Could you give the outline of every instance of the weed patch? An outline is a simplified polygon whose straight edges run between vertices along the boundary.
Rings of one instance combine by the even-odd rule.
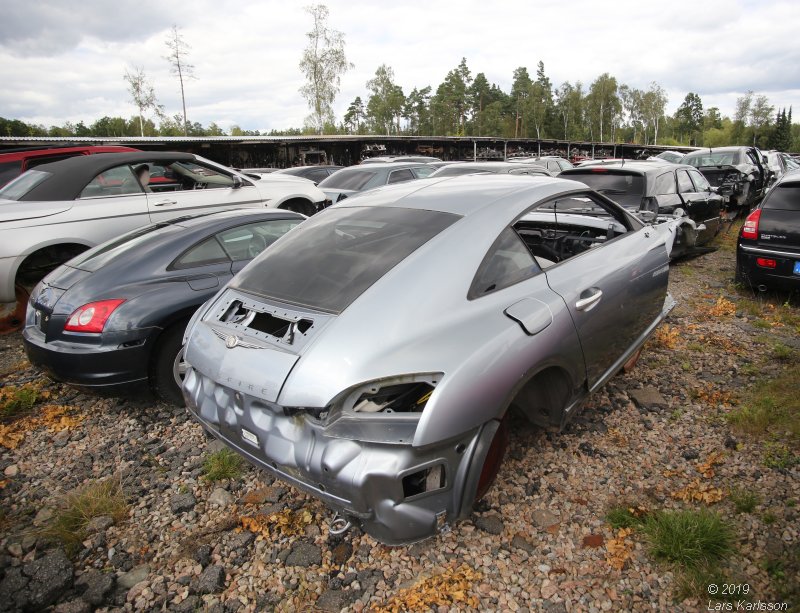
[[[235,479],[241,476],[244,470],[244,461],[239,455],[229,449],[225,448],[207,457],[203,466],[203,473],[206,479],[213,482],[228,479]]]
[[[788,435],[789,439],[796,441],[800,439],[800,396],[797,392],[797,382],[800,378],[800,365],[794,363],[775,378],[761,382],[751,389],[741,403],[741,407],[728,414],[728,422],[737,430],[748,434],[764,436],[771,433],[780,438]]]
[[[694,569],[714,567],[730,555],[733,550],[734,535],[730,528],[718,514],[705,510],[660,511],[649,516],[643,526],[644,531],[649,543],[651,554],[657,559],[675,564],[682,568]]]
[[[738,513],[752,513],[760,501],[758,495],[752,492],[737,488],[730,489],[730,491],[728,496]]]

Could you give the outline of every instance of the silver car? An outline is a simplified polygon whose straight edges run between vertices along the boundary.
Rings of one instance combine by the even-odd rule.
[[[673,236],[669,225],[650,227],[581,183],[561,179],[496,175],[474,175],[389,186],[332,207],[289,232],[244,269],[232,282],[197,312],[187,328],[186,360],[189,366],[182,390],[188,407],[204,427],[251,462],[323,500],[346,522],[354,522],[383,544],[403,544],[429,537],[472,512],[473,503],[487,492],[500,468],[509,435],[509,415],[512,408],[540,426],[561,429],[578,411],[583,399],[638,356],[641,346],[674,305],[667,292],[669,252]]]
[[[318,187],[323,191],[327,199],[334,203],[380,186],[396,184],[427,177],[437,169],[424,163],[388,162],[375,162],[365,165],[358,165],[341,169],[319,183]]]
[[[40,166],[23,174],[0,189],[0,304],[15,300],[15,283],[32,286],[48,272],[86,249],[134,229],[183,215],[245,207],[279,207],[310,215],[322,207],[326,196],[309,181],[291,176],[265,177],[245,175],[195,155],[183,153],[128,152],[80,156]]]

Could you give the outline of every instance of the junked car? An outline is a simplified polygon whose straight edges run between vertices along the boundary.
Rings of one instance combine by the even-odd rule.
[[[401,183],[427,177],[434,172],[435,168],[419,162],[408,163],[404,162],[375,162],[364,165],[353,166],[341,169],[319,183],[318,187],[323,191],[328,201],[333,203],[380,186]]]
[[[733,212],[747,211],[758,203],[763,196],[769,180],[769,171],[761,153],[756,147],[732,146],[697,150],[688,154],[683,158],[682,163],[694,166],[703,174],[712,186],[718,189],[719,193],[729,199],[729,206]]]
[[[253,463],[321,499],[338,514],[336,526],[355,522],[380,542],[400,545],[429,537],[470,513],[475,502],[487,492],[501,466],[509,434],[509,410],[517,411],[538,425],[560,430],[578,412],[583,400],[632,360],[674,304],[666,291],[672,235],[668,226],[649,227],[615,203],[575,181],[506,175],[473,175],[388,186],[335,205],[299,226],[248,265],[233,281],[195,314],[187,329],[183,391],[189,410],[208,431]]]
[[[188,214],[245,207],[256,208],[281,208],[311,215],[324,205],[325,195],[309,181],[288,176],[268,177],[256,179],[192,154],[139,152],[81,156],[40,166],[23,174],[0,190],[0,302],[12,302],[15,298],[15,283],[32,286],[52,269],[91,247],[136,228]],[[151,180],[144,185],[136,173],[147,167]]]
[[[306,218],[291,211],[249,208],[176,218],[141,228],[84,252],[52,272],[36,286],[29,299],[23,341],[30,362],[57,380],[96,391],[119,393],[146,391],[148,387],[164,400],[182,404],[180,385],[183,373],[182,340],[186,324],[194,311],[258,254]]]
[[[740,230],[737,248],[736,280],[754,289],[768,289],[775,288],[793,290],[800,289],[800,171],[796,170],[783,175],[770,190],[758,207],[749,214]]]
[[[721,226],[721,211],[725,201],[697,169],[691,166],[671,163],[662,160],[610,162],[598,165],[589,165],[565,171],[559,177],[580,181],[622,205],[632,213],[641,217],[645,222],[658,224],[678,218],[677,233],[672,253],[673,259],[696,251],[696,248],[706,244],[716,236]]]
[[[522,175],[543,176],[550,177],[554,175],[543,166],[536,164],[531,164],[512,162],[461,162],[439,168],[431,175],[431,178],[442,177],[451,177],[469,174],[501,174]]]

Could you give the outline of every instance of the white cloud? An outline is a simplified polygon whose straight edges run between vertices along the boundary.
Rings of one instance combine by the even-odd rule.
[[[437,86],[464,56],[473,75],[480,71],[508,92],[515,67],[526,66],[532,75],[541,59],[554,86],[566,80],[588,84],[605,71],[621,82],[642,89],[655,80],[670,94],[668,110],[674,110],[689,90],[699,93],[706,107],[718,106],[724,114],[731,114],[736,97],[750,89],[768,95],[773,105],[800,107],[800,47],[795,42],[800,3],[778,0],[763,2],[715,0],[700,3],[681,0],[667,4],[627,0],[603,3],[589,0],[490,3],[477,0],[384,3],[331,0],[329,25],[346,33],[346,51],[355,68],[344,76],[335,107],[339,118],[356,95],[366,99],[366,82],[382,62],[392,67],[406,94],[414,87]],[[48,125],[134,113],[122,76],[127,66],[140,65],[153,82],[160,101],[171,115],[181,110],[178,82],[169,72],[164,41],[171,25],[177,22],[191,48],[190,59],[198,79],[186,82],[187,107],[191,121],[256,129],[300,127],[309,110],[297,90],[303,84],[298,65],[312,21],[301,5],[270,0],[244,6],[231,0],[194,0],[189,11],[155,0],[124,0],[113,3],[91,0],[69,5],[55,0],[23,3],[6,1],[0,26],[0,115]]]

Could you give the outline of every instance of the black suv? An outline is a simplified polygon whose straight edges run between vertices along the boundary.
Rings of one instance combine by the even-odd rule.
[[[683,255],[689,250],[710,241],[719,231],[723,199],[699,171],[690,166],[671,163],[662,160],[630,161],[622,160],[594,165],[590,164],[561,172],[558,177],[579,181],[614,200],[646,221],[652,221],[658,216],[686,216],[687,222],[681,225],[682,233],[676,239],[674,258]]]
[[[737,253],[736,280],[753,288],[769,288],[800,289],[800,169],[783,175],[773,186],[758,207],[749,214],[739,234]]]

